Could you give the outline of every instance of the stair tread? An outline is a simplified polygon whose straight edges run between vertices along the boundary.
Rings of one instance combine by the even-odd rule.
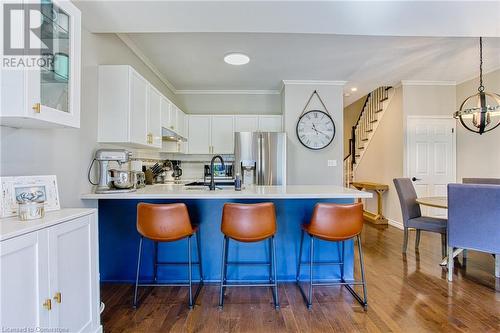
[[[374,123],[378,121],[377,119],[373,119],[375,120],[371,120],[370,123]]]

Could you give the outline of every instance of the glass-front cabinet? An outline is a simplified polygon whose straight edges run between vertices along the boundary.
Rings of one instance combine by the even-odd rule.
[[[24,55],[18,57],[28,61],[33,59],[33,67],[2,68],[1,86],[2,92],[0,119],[2,125],[8,125],[16,127],[47,127],[62,126],[79,128],[80,124],[80,85],[81,31],[81,13],[70,1],[42,0],[37,3],[24,3],[24,9],[30,12],[30,20],[39,22],[39,28],[34,30],[34,41],[29,45],[24,45]],[[18,93],[24,90],[24,94]]]

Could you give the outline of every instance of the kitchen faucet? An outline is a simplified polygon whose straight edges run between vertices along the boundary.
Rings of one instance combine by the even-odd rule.
[[[209,189],[211,190],[215,190],[216,188],[214,178],[214,161],[217,159],[219,159],[222,165],[222,168],[225,169],[224,161],[222,157],[220,155],[216,155],[211,159],[210,166],[210,180]]]

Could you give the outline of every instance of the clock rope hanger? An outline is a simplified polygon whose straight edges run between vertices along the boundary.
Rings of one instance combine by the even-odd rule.
[[[329,112],[320,96],[315,89],[309,98],[303,110],[298,119],[296,127],[296,135],[301,144],[307,148],[313,150],[320,150],[325,148],[331,144],[336,134],[335,124]],[[316,95],[325,111],[317,110],[312,110],[306,111],[306,110],[312,99]]]

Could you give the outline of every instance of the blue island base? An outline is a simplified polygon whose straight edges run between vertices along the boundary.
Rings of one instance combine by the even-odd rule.
[[[100,273],[101,282],[122,282],[133,283],[135,279],[139,241],[140,237],[136,229],[137,204],[141,202],[156,203],[175,203],[182,202],[187,205],[192,223],[200,225],[202,261],[205,282],[220,282],[220,275],[223,235],[220,230],[221,217],[223,205],[227,202],[245,203],[274,202],[276,209],[277,223],[276,246],[277,272],[279,281],[295,281],[301,233],[301,224],[308,223],[315,204],[319,202],[342,203],[352,203],[353,199],[291,199],[257,200],[200,199],[178,200],[153,199],[148,200],[126,199],[99,199],[99,239]],[[269,242],[243,243],[231,240],[229,247],[229,261],[268,261]],[[265,266],[228,266],[228,279],[233,280],[261,281],[269,279],[269,268]],[[187,261],[187,238],[176,242],[168,243],[159,243],[158,261]],[[315,261],[338,261],[341,247],[337,243],[318,240],[315,243]],[[153,242],[145,239],[143,249],[140,280],[144,282],[153,280]],[[159,266],[158,271],[159,282],[178,282],[187,280],[187,266]],[[340,266],[334,265],[314,267],[314,277],[317,281],[333,279],[340,279]],[[346,280],[353,280],[353,240],[344,242],[345,254],[344,275]],[[302,262],[309,261],[309,237],[305,235]],[[302,265],[301,279],[308,278],[309,265]],[[193,279],[199,279],[198,267],[193,265]],[[193,261],[197,261],[196,254],[196,242],[192,242]]]

